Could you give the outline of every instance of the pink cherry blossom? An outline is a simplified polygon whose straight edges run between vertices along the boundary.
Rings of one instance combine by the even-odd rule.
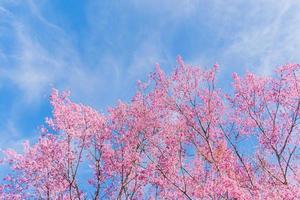
[[[233,73],[232,94],[225,94],[218,86],[216,75],[219,67],[217,64],[206,70],[185,63],[179,56],[177,60],[178,65],[170,75],[165,74],[158,64],[145,83],[138,81],[138,90],[130,102],[120,102],[114,107],[108,109],[107,114],[103,114],[88,106],[73,102],[69,92],[59,92],[53,89],[50,99],[53,110],[53,118],[47,118],[38,141],[32,144],[25,142],[23,152],[18,153],[13,150],[6,150],[3,164],[9,164],[12,172],[5,177],[0,187],[1,199],[204,199],[300,199],[300,143],[299,126],[300,104],[300,65],[289,64],[279,68],[274,72],[274,76],[258,76],[249,72],[243,76]],[[82,169],[91,172],[89,177],[81,175]],[[85,190],[84,184],[88,185],[93,189]],[[248,149],[243,146],[250,144]],[[83,178],[85,183],[81,183]]]

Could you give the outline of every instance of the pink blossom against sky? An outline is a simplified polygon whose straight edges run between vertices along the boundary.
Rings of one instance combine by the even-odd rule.
[[[175,57],[180,54],[186,62],[199,65],[205,68],[211,66],[217,62],[220,66],[218,75],[220,87],[229,88],[233,71],[240,73],[250,70],[258,74],[270,74],[275,67],[287,63],[300,63],[300,2],[291,0],[241,1],[169,0],[161,2],[157,0],[141,1],[136,0],[122,1],[86,1],[76,2],[65,0],[43,1],[27,0],[2,0],[0,4],[0,137],[0,148],[20,148],[23,139],[36,140],[37,127],[43,124],[45,117],[52,115],[48,99],[52,87],[71,90],[73,99],[88,104],[105,113],[107,107],[115,105],[118,99],[128,101],[132,96],[136,88],[136,79],[145,80],[148,72],[153,71],[156,63],[160,63],[164,71],[171,72],[175,64]],[[4,167],[0,174],[5,174]]]

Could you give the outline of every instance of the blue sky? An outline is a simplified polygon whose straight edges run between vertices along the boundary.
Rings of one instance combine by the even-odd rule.
[[[235,71],[242,73],[249,69],[259,74],[270,74],[274,68],[282,64],[291,62],[300,63],[300,2],[285,0],[222,1],[206,0],[126,0],[77,1],[71,0],[0,0],[0,132],[1,136],[0,148],[19,148],[24,139],[34,140],[38,135],[38,126],[43,124],[44,118],[52,115],[48,99],[52,87],[71,90],[72,98],[76,101],[90,105],[101,111],[105,111],[108,106],[113,106],[118,99],[128,101],[134,93],[136,80],[146,78],[147,73],[153,70],[155,63],[160,63],[163,69],[169,72],[174,68],[177,54],[183,55],[185,62],[207,67],[220,63],[219,85],[227,89],[230,85],[231,73]]]

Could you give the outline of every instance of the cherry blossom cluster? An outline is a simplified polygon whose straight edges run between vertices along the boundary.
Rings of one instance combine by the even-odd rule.
[[[114,107],[108,109],[106,114],[101,113],[88,106],[72,102],[68,92],[59,92],[53,89],[50,99],[53,110],[53,117],[46,120],[46,124],[41,130],[41,135],[35,144],[24,143],[24,149],[20,154],[13,150],[6,150],[3,162],[10,165],[11,171],[4,179],[0,186],[1,199],[113,199],[246,199],[300,199],[300,132],[299,128],[300,104],[300,65],[291,64],[278,68],[271,77],[261,76],[250,73],[240,76],[234,73],[231,93],[227,94],[217,87],[216,76],[218,64],[207,70],[186,64],[178,57],[176,69],[169,75],[165,74],[158,64],[146,82],[139,82],[137,91],[130,103],[120,102]],[[83,177],[82,170],[89,170],[90,177]],[[242,148],[246,144],[252,148]],[[91,189],[86,190],[85,184]]]

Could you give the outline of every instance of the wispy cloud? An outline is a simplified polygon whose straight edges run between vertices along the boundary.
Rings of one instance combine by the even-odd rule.
[[[164,18],[164,19],[157,22],[158,23],[165,22],[169,20],[184,20],[184,18],[189,17],[197,13],[198,11],[199,6],[203,5],[204,7],[205,3],[206,2],[199,0],[167,0],[163,1],[157,0],[148,0],[144,1],[134,0],[130,0],[128,4],[131,4],[137,9],[144,13],[148,14],[153,15],[153,14]]]
[[[228,8],[227,12],[225,11],[220,11],[220,17],[226,17],[229,23],[236,24],[237,28],[230,34],[234,34],[232,41],[224,50],[223,59],[231,61],[234,59],[239,59],[243,67],[246,66],[253,69],[258,73],[263,74],[270,74],[276,66],[282,65],[288,62],[300,62],[300,52],[297,50],[300,45],[300,25],[300,12],[298,12],[300,8],[300,2],[296,1],[282,1],[284,0],[274,1],[269,0],[267,1],[254,1],[242,5],[237,3],[232,4],[227,7],[218,5],[219,10],[222,6],[225,10]]]
[[[7,28],[9,33],[6,33],[14,36],[13,41],[10,41],[9,45],[13,46],[13,50],[7,53],[8,57],[10,60],[9,65],[1,66],[4,76],[10,81],[17,86],[24,95],[23,96],[25,101],[29,102],[37,100],[45,88],[59,77],[59,74],[67,63],[63,59],[63,53],[66,49],[60,51],[59,46],[63,43],[58,40],[56,42],[58,46],[52,52],[48,50],[46,46],[39,41],[39,38],[36,37],[36,33],[26,21],[21,19],[22,16],[12,14],[8,16],[11,24]],[[42,20],[42,24],[49,26],[49,22],[45,24],[45,20]],[[37,12],[30,13],[35,17]],[[37,18],[41,19],[43,18],[39,17]],[[63,47],[67,46],[63,44]]]
[[[298,36],[300,32],[300,26],[295,25],[300,23],[299,3],[294,1],[257,1],[245,3],[233,0],[228,2],[212,1],[192,1],[188,0],[180,1],[142,1],[130,0],[127,5],[120,3],[127,11],[133,11],[144,17],[153,17],[160,19],[154,24],[150,23],[146,30],[150,34],[144,34],[145,30],[141,27],[133,33],[137,36],[141,35],[136,45],[127,52],[131,53],[124,56],[103,49],[101,45],[98,49],[99,53],[97,61],[92,68],[86,67],[85,61],[74,46],[73,42],[63,28],[51,22],[42,14],[41,8],[45,4],[35,1],[27,1],[26,6],[32,17],[45,30],[54,35],[50,40],[50,45],[42,39],[38,38],[40,33],[31,26],[31,21],[21,20],[19,16],[14,16],[6,7],[0,6],[0,11],[4,17],[12,23],[11,31],[15,36],[17,51],[11,56],[16,63],[13,68],[7,68],[1,71],[24,93],[25,100],[30,102],[49,91],[49,87],[58,85],[78,89],[86,95],[87,91],[94,92],[93,85],[101,85],[113,80],[116,87],[121,86],[121,82],[125,80],[120,74],[130,77],[142,76],[151,69],[154,63],[159,62],[171,63],[172,51],[170,46],[164,41],[167,36],[171,37],[177,29],[173,26],[179,26],[189,21],[196,21],[191,27],[198,31],[204,25],[212,32],[218,32],[219,38],[208,38],[212,40],[225,40],[224,44],[216,45],[215,56],[207,53],[205,47],[199,48],[189,60],[194,63],[209,64],[220,61],[227,65],[240,65],[250,67],[254,65],[259,73],[269,73],[274,66],[290,61],[294,62],[300,59],[300,53],[296,50],[300,44],[300,40]],[[104,32],[109,25],[109,13],[104,14],[100,4],[93,3],[89,6],[102,12],[96,13],[91,9],[86,9],[89,26],[89,38],[85,39],[85,49],[91,49],[92,55],[98,48],[92,45],[95,38],[103,37],[108,39],[102,41],[112,46],[121,45],[122,39],[126,40],[128,36],[123,34],[131,30],[124,29],[119,35],[120,39],[113,41]],[[0,51],[0,57],[4,60],[7,55],[4,51]],[[101,74],[111,75],[109,80]],[[110,67],[104,67],[98,65],[110,65]],[[210,25],[205,23],[205,18]],[[166,30],[170,35],[165,35]],[[200,38],[195,37],[195,42]]]

